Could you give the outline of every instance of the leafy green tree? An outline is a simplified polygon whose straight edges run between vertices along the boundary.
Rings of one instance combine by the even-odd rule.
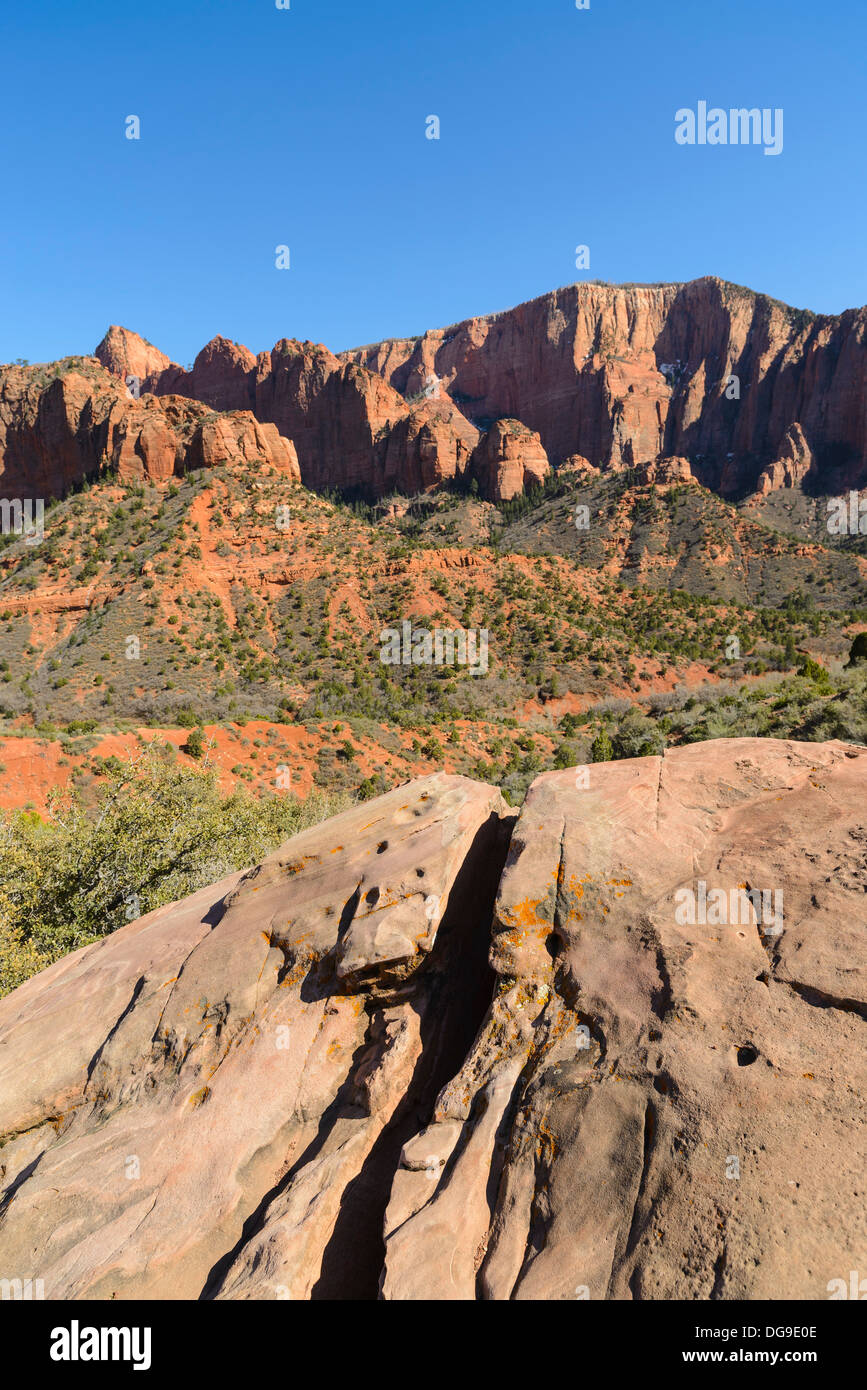
[[[612,760],[614,756],[614,751],[611,739],[606,731],[602,730],[593,740],[591,746],[591,760],[595,763],[603,762]]]
[[[204,733],[201,727],[197,726],[191,730],[183,749],[189,756],[197,760],[203,757],[205,750],[205,744]]]

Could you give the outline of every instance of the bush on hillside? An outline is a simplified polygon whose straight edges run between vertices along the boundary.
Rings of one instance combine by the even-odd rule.
[[[171,749],[153,744],[137,759],[110,767],[93,808],[86,807],[77,791],[65,789],[52,793],[48,822],[31,813],[7,812],[0,823],[0,997],[64,954],[113,931],[142,914],[183,897],[237,869],[253,864],[294,834],[344,808],[350,800],[317,793],[305,801],[272,795],[257,799],[244,790],[222,795],[213,769],[182,766]]]
[[[612,736],[613,756],[618,759],[659,755],[665,750],[665,738],[657,725],[637,708],[632,708],[620,721]]]
[[[591,747],[591,760],[595,763],[603,762],[612,760],[614,756],[613,746],[609,735],[603,730],[593,739]]]

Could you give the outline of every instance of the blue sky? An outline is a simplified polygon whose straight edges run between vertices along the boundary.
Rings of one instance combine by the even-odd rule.
[[[595,0],[582,12],[570,0],[292,0],[288,12],[269,0],[72,0],[5,5],[2,90],[4,215],[0,220],[0,360],[44,360],[93,349],[110,321],[135,329],[184,364],[218,331],[259,351],[285,335],[325,342],[336,350],[501,309],[578,279],[677,281],[712,273],[823,313],[867,302],[865,135],[867,131],[867,7],[862,0],[661,0]],[[784,152],[773,158],[754,146],[682,147],[674,142],[676,109],[708,105],[784,108]],[[291,269],[275,269],[275,247],[290,246]],[[575,270],[577,244],[590,246],[590,269]],[[425,139],[426,116],[440,117],[441,139]],[[141,119],[141,140],[125,139],[125,118]]]

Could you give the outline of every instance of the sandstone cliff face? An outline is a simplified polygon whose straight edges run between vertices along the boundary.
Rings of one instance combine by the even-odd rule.
[[[295,837],[254,871],[225,880],[64,959],[0,1002],[0,1267],[44,1279],[46,1297],[491,1299],[826,1298],[828,1282],[857,1267],[864,1240],[863,1132],[865,981],[863,788],[867,751],[853,746],[736,739],[688,746],[658,757],[591,766],[588,786],[571,769],[537,778],[517,821],[495,789],[441,773],[409,784]],[[677,895],[704,882],[730,897],[746,885],[774,901],[732,921],[684,919]]]
[[[410,496],[417,492],[430,491],[445,482],[461,481],[470,469],[474,450],[479,440],[479,433],[450,401],[444,400],[440,402],[426,401],[416,406],[389,429],[384,458],[384,477],[387,481],[385,491],[398,490]]]
[[[138,399],[94,359],[78,359],[72,364],[62,363],[53,368],[0,368],[0,487],[6,497],[57,497],[87,478],[115,466],[122,481],[145,479],[161,482],[184,469],[224,462],[264,463],[276,467],[294,481],[301,479],[293,442],[281,436],[272,424],[260,424],[249,410],[217,415],[201,403],[185,397],[143,395]]]
[[[220,339],[200,353],[190,377],[178,388],[216,408],[251,408],[260,420],[271,421],[296,444],[304,483],[315,490],[335,489],[377,498],[397,489],[411,496],[462,476],[479,433],[449,401],[424,400],[411,405],[379,376],[351,363],[342,363],[323,346],[285,339],[257,358]]]
[[[351,351],[343,356],[380,373],[400,391],[434,372],[470,420],[515,417],[537,433],[553,463],[579,453],[596,466],[629,466],[665,455],[690,457],[704,484],[727,494],[753,490],[761,473],[787,454],[786,440],[798,430],[815,461],[817,483],[836,490],[867,477],[867,309],[851,310],[837,317],[803,315],[771,300],[710,277],[683,285],[619,287],[579,283],[500,314],[471,319],[413,340],[394,340]]]
[[[209,414],[197,424],[186,451],[185,466],[190,468],[209,467],[225,463],[245,463],[254,468],[259,463],[267,463],[277,468],[293,481],[300,482],[300,469],[294,443],[280,434],[272,423],[260,423],[250,411],[230,411],[215,415]]]
[[[642,484],[653,484],[657,486],[670,486],[695,482],[695,477],[688,459],[675,457],[673,458],[661,458],[639,466],[636,471],[637,480]]]
[[[506,500],[543,483],[550,472],[548,459],[538,434],[529,430],[517,420],[499,420],[489,429],[478,445],[472,457],[471,468],[478,482],[481,495],[491,501]]]
[[[284,339],[258,356],[219,336],[204,347],[189,373],[172,364],[157,363],[141,388],[163,396],[169,390],[199,401],[218,411],[253,411],[259,421],[271,423],[296,446],[303,482],[315,491],[336,490],[377,498],[396,490],[412,496],[464,476],[480,434],[445,395],[408,402],[377,374],[341,361],[321,345]],[[124,330],[124,340],[114,339],[111,356],[102,343],[97,351],[109,368],[123,376],[144,359],[144,346]]]
[[[683,285],[631,286],[573,285],[501,314],[477,318],[409,340],[395,340],[335,355],[319,344],[285,339],[258,356],[218,335],[201,351],[189,373],[133,333],[113,325],[95,353],[113,379],[137,376],[142,393],[185,396],[220,412],[248,411],[295,443],[302,479],[308,487],[379,498],[396,489],[411,495],[462,479],[472,467],[490,501],[500,501],[543,477],[550,461],[558,466],[578,457],[596,468],[640,467],[662,458],[684,458],[694,479],[728,497],[802,485],[835,493],[867,482],[867,308],[836,316],[812,316],[711,277]],[[44,406],[44,425],[9,446],[25,471],[54,483],[47,495],[82,472],[76,419],[88,410],[84,382],[66,382]],[[0,373],[0,412],[16,414],[14,368]],[[166,466],[167,444],[142,446]],[[520,428],[539,441],[518,447],[514,442]],[[482,433],[487,439],[470,465]]]
[[[282,339],[269,354],[260,354],[252,378],[256,416],[273,421],[295,440],[305,486],[320,490],[335,488],[381,496],[395,484],[384,475],[383,459],[390,428],[406,414],[406,406],[396,392],[381,379],[351,364],[342,364],[324,347]]]
[[[100,370],[94,372],[95,363],[83,359],[81,364],[53,377],[34,368],[7,367],[0,369],[0,483],[5,497],[55,498],[93,472],[109,457],[112,422],[121,417],[130,394]]]
[[[800,425],[796,424],[790,427],[780,447],[780,457],[764,469],[757,482],[755,490],[758,495],[765,495],[779,488],[797,486],[806,480],[811,474],[814,462],[812,453]]]

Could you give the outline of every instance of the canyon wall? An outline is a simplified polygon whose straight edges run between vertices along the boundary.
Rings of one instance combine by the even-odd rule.
[[[424,396],[409,402],[381,376],[354,363],[342,361],[320,344],[284,339],[258,356],[218,335],[203,348],[189,373],[166,361],[154,362],[141,379],[141,390],[161,395],[169,391],[197,399],[217,411],[247,410],[274,426],[296,446],[304,484],[317,491],[333,489],[376,498],[396,489],[410,495],[463,477],[480,434],[447,397]],[[122,374],[146,356],[125,330],[113,327],[95,352],[108,368]]]
[[[699,481],[727,496],[803,479],[812,467],[815,485],[835,490],[864,481],[867,448],[867,309],[850,310],[837,317],[810,315],[710,276],[684,285],[638,286],[572,285],[502,313],[467,320],[416,339],[392,340],[347,352],[342,357],[376,371],[400,391],[411,393],[433,374],[468,418],[481,426],[504,416],[515,417],[537,433],[554,464],[578,453],[599,467],[627,467],[662,456],[688,456]]]
[[[114,469],[121,481],[163,481],[185,470],[233,461],[274,466],[295,481],[301,480],[297,456],[290,440],[281,436],[273,424],[259,422],[248,409],[218,414],[200,402],[182,396],[145,394],[136,400],[124,384],[94,358],[78,358],[45,366],[0,368],[0,488],[6,497],[47,499],[61,496],[84,480]]]
[[[497,502],[544,481],[550,468],[578,457],[601,469],[628,469],[670,456],[688,460],[691,477],[728,498],[802,485],[815,492],[840,492],[867,482],[867,308],[818,317],[710,277],[682,285],[641,286],[571,285],[511,310],[428,332],[419,339],[395,339],[336,355],[321,345],[286,338],[257,355],[219,335],[206,345],[188,372],[128,329],[112,326],[92,357],[35,368],[0,367],[0,462],[6,490],[22,495],[54,496],[108,459],[117,462],[118,438],[136,429],[124,383],[132,376],[146,399],[186,398],[221,414],[245,412],[292,443],[305,486],[373,499],[475,482],[481,496]],[[161,477],[183,464],[180,446],[171,464],[166,421],[137,401],[147,427],[123,453],[124,469],[140,458],[145,476]]]

